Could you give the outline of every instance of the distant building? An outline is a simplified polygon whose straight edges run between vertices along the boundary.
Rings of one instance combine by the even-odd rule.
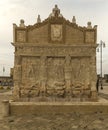
[[[11,68],[10,71],[10,76],[13,77],[13,68]]]
[[[0,76],[0,86],[13,86],[13,78],[9,76]]]
[[[10,71],[10,76],[0,76],[0,86],[13,86],[13,68],[11,68]]]
[[[108,82],[108,74],[104,74],[105,83],[106,82]]]

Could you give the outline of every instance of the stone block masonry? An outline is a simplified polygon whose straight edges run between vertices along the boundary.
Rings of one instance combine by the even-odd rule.
[[[36,24],[27,26],[24,24],[24,20],[20,20],[20,25],[13,24],[13,43],[12,43],[15,48],[15,52],[14,54],[15,58],[14,65],[14,76],[13,74],[14,84],[13,97],[15,101],[23,101],[23,99],[30,99],[29,101],[35,98],[39,98],[43,96],[47,99],[51,99],[55,98],[59,100],[60,99],[70,98],[73,100],[80,97],[87,101],[88,99],[93,101],[97,101],[96,82],[97,78],[96,69],[96,51],[97,43],[96,45],[97,31],[97,26],[92,27],[91,22],[88,22],[87,27],[80,27],[76,22],[75,15],[72,20],[73,21],[66,20],[60,12],[60,10],[56,4],[48,18],[43,21],[42,22],[39,14]]]
[[[11,102],[10,107],[10,111],[12,116],[15,115],[17,116],[22,115],[50,115],[59,113],[59,114],[76,113],[82,114],[86,114],[101,113],[108,114],[108,102],[103,102],[105,103],[99,102],[70,102],[72,103],[68,102],[40,102],[36,103],[38,102]]]

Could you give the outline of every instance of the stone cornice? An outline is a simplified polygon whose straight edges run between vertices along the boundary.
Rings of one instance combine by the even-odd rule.
[[[87,30],[89,30],[85,27],[78,26],[76,23],[73,23],[68,20],[67,20],[63,17],[61,18],[48,18],[44,20],[44,21],[40,23],[36,23],[33,25],[26,26],[26,30],[32,30],[36,28],[39,28],[43,26],[49,24],[47,25],[51,24],[55,24],[55,23],[59,24],[63,24],[64,22],[64,24],[77,29],[82,31]],[[93,30],[95,29],[90,29]],[[18,26],[18,28],[19,28],[19,27]]]
[[[69,25],[69,26],[77,29],[83,31],[88,30],[89,31],[93,31],[94,30],[95,32],[96,29],[94,25],[94,28],[90,29],[88,29],[88,28],[84,26],[85,27],[78,26],[78,24],[70,22],[71,21],[67,20],[63,17],[59,18],[60,17],[56,18],[55,17],[53,18],[48,18],[43,21],[40,23],[35,23],[34,25],[30,25],[26,26],[26,28],[24,29],[28,30],[32,30],[36,28],[39,28],[47,24],[56,23],[61,24],[65,23],[65,25]],[[16,27],[19,28],[20,30],[20,27]]]
[[[33,30],[33,29],[41,27],[47,24],[48,24],[49,19],[48,18],[44,20],[44,21],[40,23],[36,23],[33,25],[26,26],[26,29],[29,30]]]
[[[16,47],[77,47],[75,48],[84,47],[82,48],[89,47],[95,47],[95,48],[99,45],[97,44],[91,44],[93,43],[89,44],[82,44],[84,43],[78,44],[80,43],[76,44],[77,43],[73,44],[51,44],[53,43],[46,44],[42,43],[44,44],[40,43],[42,44],[27,43],[20,43],[16,42],[16,43],[11,42],[12,45]]]

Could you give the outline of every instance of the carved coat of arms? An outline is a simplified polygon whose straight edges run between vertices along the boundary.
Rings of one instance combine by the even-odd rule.
[[[61,41],[62,39],[62,25],[54,24],[55,25],[51,25],[51,40],[54,41]]]

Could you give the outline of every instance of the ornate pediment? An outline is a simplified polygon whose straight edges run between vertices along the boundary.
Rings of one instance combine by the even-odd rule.
[[[66,20],[61,13],[60,10],[56,4],[54,8],[53,8],[51,13],[48,18],[43,21],[41,19],[40,15],[38,15],[37,21],[38,22],[33,25],[25,26],[24,21],[25,20],[21,20],[20,22],[20,26],[19,27],[14,25],[15,41],[20,43],[23,42],[28,43],[43,44],[41,43],[48,44],[54,43],[71,44],[77,44],[88,43],[86,44],[96,43],[96,34],[97,30],[96,25],[93,29],[90,22],[89,21],[87,27],[82,27],[77,25],[75,16],[73,16],[72,21]]]

